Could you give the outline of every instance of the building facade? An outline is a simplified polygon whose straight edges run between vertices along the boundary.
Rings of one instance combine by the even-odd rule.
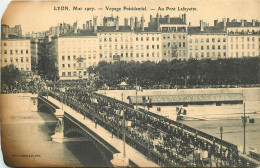
[[[260,23],[255,21],[256,20],[252,20],[252,22],[248,22],[245,20],[241,20],[241,22],[236,22],[234,19],[234,21],[226,23],[227,28],[226,26],[228,37],[228,57],[232,58],[251,57],[259,56],[260,54]]]
[[[209,26],[201,20],[200,22],[200,26],[194,27],[189,27],[188,30],[188,37],[187,35],[188,44],[187,48],[188,52],[188,58],[199,59],[205,59],[203,58],[211,59],[226,58],[227,56],[227,37],[228,39],[226,32],[219,28],[214,26]]]
[[[94,33],[90,32],[81,32],[83,33],[73,34],[75,33],[68,34],[54,38],[53,39],[52,44],[53,50],[52,52],[54,56],[56,61],[56,65],[58,69],[59,76],[61,80],[80,79],[84,79],[88,77],[87,70],[88,67],[97,65],[99,61],[98,52],[98,39],[96,35]]]
[[[119,17],[113,18],[110,17],[103,20],[103,25],[116,25],[114,26],[97,26],[97,35],[99,39],[99,43],[100,61],[105,61],[110,62],[119,61],[119,60],[128,62],[133,61],[137,61],[141,62],[150,61],[158,62],[162,60],[161,49],[161,32],[159,32],[155,29],[148,27],[144,27],[144,19],[142,16],[139,23],[137,16],[135,19],[131,16],[129,25],[128,18],[125,18],[123,26],[119,26]],[[114,21],[114,23],[111,22]]]
[[[97,16],[83,24],[83,29],[79,29],[76,21],[72,26],[63,22],[56,27],[52,27],[47,31],[42,34],[33,33],[39,40],[41,36],[49,37],[49,41],[52,41],[52,47],[51,52],[57,61],[56,65],[59,70],[59,75],[61,79],[72,79],[87,78],[87,68],[91,66],[96,66],[100,61],[104,61],[112,63],[116,61],[136,61],[141,62],[149,61],[158,62],[163,60],[170,61],[176,59],[180,60],[197,59],[237,58],[251,56],[259,56],[260,45],[259,28],[260,23],[256,20],[249,22],[241,19],[241,22],[233,21],[224,18],[222,22],[214,21],[214,26],[210,26],[201,20],[199,26],[188,26],[187,23],[186,13],[177,17],[164,16],[157,14],[154,18],[151,14],[147,28],[145,25],[145,20],[143,16],[139,19],[136,17],[124,18],[124,24],[119,26],[119,17],[104,17],[101,25],[97,25]]]
[[[3,67],[12,64],[20,70],[23,71],[31,71],[31,50],[30,39],[2,39],[1,44],[1,50],[2,54],[1,55],[1,67]]]

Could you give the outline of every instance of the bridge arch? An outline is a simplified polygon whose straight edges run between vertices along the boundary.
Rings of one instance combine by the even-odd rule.
[[[42,112],[55,113],[55,109],[52,108],[48,105],[44,103],[40,103],[38,106],[38,111]],[[46,108],[47,110],[48,111],[45,110]]]
[[[81,136],[79,135],[86,137],[88,137],[88,134],[81,129],[76,127],[65,127],[64,134],[64,136],[69,137],[72,135],[78,135]]]

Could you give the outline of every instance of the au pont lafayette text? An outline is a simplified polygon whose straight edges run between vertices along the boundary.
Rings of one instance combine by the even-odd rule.
[[[183,12],[195,11],[198,9],[194,7],[159,7],[153,8],[141,7],[130,6],[116,7],[105,6],[104,8],[87,7],[77,6],[70,7],[68,6],[54,6],[54,10],[59,11],[71,11],[69,10],[78,11],[90,11],[101,10],[105,10],[113,12],[128,11],[148,11],[152,10],[163,11],[185,11]]]

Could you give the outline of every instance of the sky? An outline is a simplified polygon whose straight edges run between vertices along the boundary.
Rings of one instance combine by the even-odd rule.
[[[89,1],[64,1],[60,2],[54,1],[30,2],[26,1],[22,2],[11,2],[2,17],[2,24],[6,24],[12,27],[18,24],[22,25],[23,34],[34,31],[35,32],[48,30],[52,26],[56,26],[60,23],[63,22],[71,24],[78,20],[78,27],[82,28],[83,23],[93,18],[93,15],[98,16],[98,25],[104,16],[115,16],[119,15],[119,24],[123,25],[125,17],[137,16],[138,17],[145,16],[145,27],[148,24],[150,15],[151,13],[154,18],[157,12],[163,15],[168,14],[173,17],[185,13],[187,14],[187,23],[191,22],[193,26],[199,25],[199,20],[202,20],[213,25],[214,19],[221,19],[225,17],[232,19],[246,19],[250,21],[256,19],[260,20],[260,13],[258,9],[260,9],[260,0],[180,0],[167,0],[163,1],[143,0],[125,0],[121,1],[113,0],[108,1],[102,0],[97,0],[93,1],[87,0]],[[139,7],[146,7],[147,11],[126,11],[122,10],[118,12],[106,10],[106,7],[119,8],[123,8],[124,6]],[[68,6],[71,11],[62,11],[54,10],[54,7],[59,7],[62,6]],[[178,11],[178,7],[180,8],[184,7],[189,8],[196,8],[196,11]],[[78,11],[72,10],[73,6],[83,7],[83,11]],[[95,8],[95,11],[84,11],[85,7]],[[166,7],[175,8],[175,11],[166,11]],[[158,7],[164,8],[164,11],[159,11]],[[102,8],[104,10],[98,10],[98,8]],[[149,10],[154,9],[156,10]]]

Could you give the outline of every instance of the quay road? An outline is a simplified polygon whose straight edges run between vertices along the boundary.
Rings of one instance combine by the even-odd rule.
[[[82,117],[84,115],[101,125],[109,131],[115,134],[119,131],[118,137],[121,137],[121,127],[118,123],[122,122],[122,118],[118,111],[123,111],[126,120],[132,121],[132,127],[127,129],[126,142],[132,147],[136,149],[160,166],[212,166],[216,167],[221,166],[248,166],[255,167],[260,164],[255,160],[239,154],[237,146],[192,128],[185,125],[147,111],[137,110],[132,106],[109,97],[94,93],[88,93],[86,90],[77,88],[71,88],[64,92],[60,92],[58,88],[48,93],[48,94],[61,101],[80,112],[78,114]]]
[[[68,113],[78,121],[85,125],[91,130],[101,137],[107,142],[115,148],[121,153],[123,153],[123,147],[122,149],[123,143],[123,141],[122,140],[115,137],[116,136],[112,137],[110,132],[100,126],[95,127],[95,122],[94,122],[88,118],[83,116],[83,115],[66,105],[63,104],[59,101],[50,96],[46,97],[45,98],[60,108],[63,108],[64,111]],[[125,147],[127,152],[126,155],[126,156],[138,166],[141,167],[160,167],[157,164],[149,160],[142,154],[127,144],[126,145]]]

